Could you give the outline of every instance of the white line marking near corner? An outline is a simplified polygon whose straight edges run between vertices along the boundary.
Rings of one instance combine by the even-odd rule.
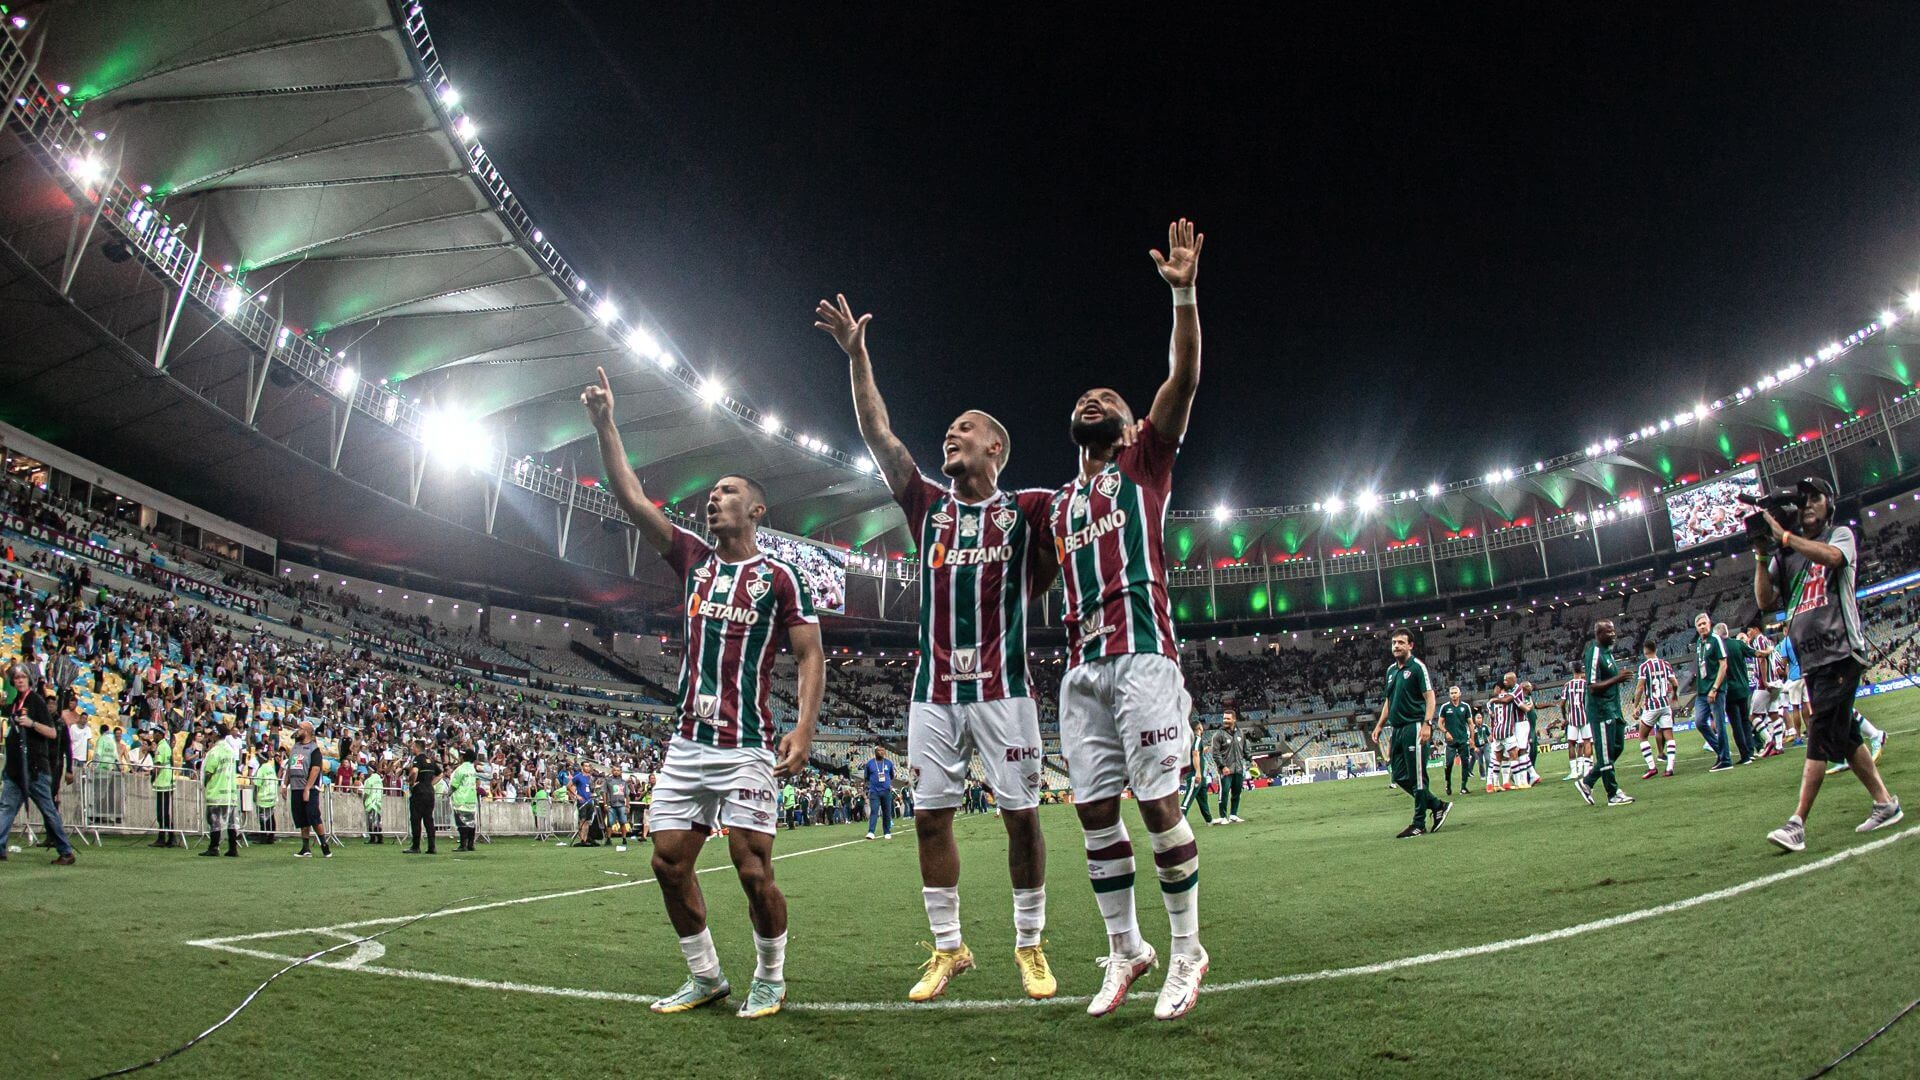
[[[1453,960],[1483,956],[1614,928],[1731,898],[1812,873],[1886,848],[1920,833],[1920,826],[1913,826],[1889,836],[1806,863],[1697,896],[1555,930],[1505,940],[1374,963],[1202,986],[1202,993],[1215,993],[1310,983],[1348,977],[1386,973]],[[656,998],[620,992],[492,981],[416,970],[380,967],[351,959],[337,962],[317,961],[312,965],[479,989],[516,992],[589,1000],[646,1004]],[[920,1004],[897,1001],[871,1002],[791,1002],[787,1008],[794,1011],[853,1013],[949,1010],[996,1010],[1082,1004],[1091,999],[1079,996],[1036,1001],[1026,998],[972,1001],[946,999]],[[279,931],[264,935],[196,941],[189,944],[265,959],[284,961],[298,958],[233,946],[228,942],[301,933],[314,933],[399,920],[373,920],[314,931]],[[643,883],[632,882],[467,908],[475,910]],[[850,842],[790,854],[796,856],[865,841]]]
[[[657,879],[649,877],[454,908],[425,914],[367,919],[318,927],[307,927],[185,941],[185,945],[213,948],[237,942],[263,940],[298,935],[323,935],[338,931],[402,923],[414,919],[440,918],[538,902],[622,889],[653,883]],[[772,862],[843,848],[865,842],[857,839],[775,855]],[[698,875],[732,868],[730,862],[697,870]]]

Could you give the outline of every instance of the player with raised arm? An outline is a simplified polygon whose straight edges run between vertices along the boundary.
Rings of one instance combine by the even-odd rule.
[[[871,315],[855,317],[844,296],[818,303],[815,326],[829,333],[847,354],[857,421],[863,438],[914,534],[921,564],[918,663],[908,715],[909,760],[924,905],[935,942],[908,1000],[922,1002],[940,997],[953,977],[975,966],[973,955],[962,939],[958,891],[960,867],[952,820],[966,793],[970,758],[977,751],[1007,835],[1015,930],[1015,959],[1029,998],[1048,999],[1058,991],[1040,940],[1045,924],[1045,847],[1037,810],[1043,754],[1037,705],[1030,695],[1026,633],[1030,598],[1044,593],[1058,568],[1045,535],[1051,492],[1036,489],[1005,493],[996,484],[1010,456],[1010,437],[999,421],[981,410],[966,410],[950,423],[942,443],[943,486],[922,475],[909,451],[891,429],[888,411],[875,382],[865,334]]]
[[[652,791],[653,870],[691,975],[677,991],[650,1006],[657,1013],[679,1013],[722,1000],[731,994],[708,929],[706,907],[694,866],[713,829],[721,827],[747,899],[757,953],[757,967],[740,1017],[759,1018],[779,1012],[786,998],[787,906],[770,866],[777,816],[777,777],[793,776],[806,767],[824,687],[824,659],[817,616],[805,580],[793,567],[760,551],[755,536],[767,509],[764,489],[751,478],[730,474],[718,478],[705,505],[711,543],[674,524],[647,497],[626,456],[614,417],[614,397],[604,368],[581,396],[598,438],[608,484],[639,532],[684,582],[685,647],[678,692],[679,720]],[[798,669],[798,707],[794,729],[781,736],[768,700],[782,633],[793,649]]]
[[[1069,426],[1080,455],[1076,477],[1053,495],[1049,521],[1064,582],[1070,664],[1061,685],[1061,732],[1094,891],[1110,941],[1103,982],[1087,1011],[1102,1016],[1120,1006],[1136,979],[1158,964],[1158,953],[1140,937],[1134,905],[1134,847],[1120,816],[1120,796],[1130,787],[1151,837],[1155,868],[1172,929],[1172,958],[1155,1007],[1156,1018],[1173,1019],[1191,1010],[1210,960],[1199,940],[1197,846],[1178,802],[1190,700],[1181,674],[1168,594],[1163,530],[1175,459],[1186,429],[1200,374],[1201,336],[1194,289],[1203,237],[1184,218],[1169,226],[1168,251],[1151,253],[1161,276],[1172,289],[1173,313],[1169,373],[1129,446],[1123,438],[1134,426],[1134,415],[1118,391],[1100,386],[1078,396]]]

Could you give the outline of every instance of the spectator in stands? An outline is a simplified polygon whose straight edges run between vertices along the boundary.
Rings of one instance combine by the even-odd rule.
[[[0,779],[0,861],[7,857],[5,845],[16,816],[27,800],[32,799],[58,852],[54,865],[74,865],[75,858],[52,794],[65,761],[61,745],[62,731],[44,695],[34,688],[32,669],[16,662],[8,672],[14,699],[7,708],[7,731],[5,739],[4,779]]]

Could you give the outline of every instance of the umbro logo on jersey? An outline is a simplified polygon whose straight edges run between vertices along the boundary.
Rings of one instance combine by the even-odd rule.
[[[951,515],[944,512],[936,512],[931,517],[932,521],[937,525],[944,526],[952,524],[954,519]]]
[[[1017,512],[1010,508],[1004,508],[993,512],[991,519],[996,528],[1004,532],[1012,529],[1018,518]]]
[[[695,578],[699,580],[704,581],[710,578],[712,572],[703,566],[695,569],[692,573]]]
[[[1118,473],[1105,472],[1095,480],[1095,487],[1103,497],[1112,498],[1118,493],[1121,479]]]

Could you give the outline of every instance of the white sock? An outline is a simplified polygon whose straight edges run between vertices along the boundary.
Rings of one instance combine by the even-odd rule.
[[[1045,925],[1046,891],[1044,885],[1029,889],[1013,889],[1014,924],[1016,932],[1016,947],[1023,948],[1040,944]]]
[[[1881,737],[1883,732],[1879,729],[1863,716],[1858,723],[1863,739],[1872,739]]]
[[[691,973],[697,977],[717,980],[720,976],[720,964],[708,929],[703,928],[698,934],[680,938],[679,943]]]
[[[1130,838],[1123,822],[1110,827],[1084,831],[1089,876],[1094,888],[1096,901],[1108,933],[1111,951],[1116,955],[1139,956],[1144,950],[1144,943],[1139,934],[1134,899],[1135,864]]]
[[[1654,769],[1655,765],[1655,758],[1650,740],[1642,739],[1639,745],[1648,770]]]
[[[959,948],[962,942],[958,892],[957,887],[940,888],[922,888],[923,900],[931,930],[935,939],[935,948],[942,950],[951,950]]]
[[[1172,931],[1173,954],[1197,957],[1201,952],[1198,940],[1198,856],[1191,827],[1182,819],[1169,831],[1151,834],[1157,876],[1161,885],[1163,901],[1168,912]]]
[[[774,938],[765,938],[756,933],[754,937],[757,960],[754,979],[775,983],[784,983],[784,958],[788,937],[788,933],[784,932]]]
[[[1671,774],[1675,767],[1677,759],[1677,745],[1670,737],[1666,743],[1664,756],[1665,772]]]

